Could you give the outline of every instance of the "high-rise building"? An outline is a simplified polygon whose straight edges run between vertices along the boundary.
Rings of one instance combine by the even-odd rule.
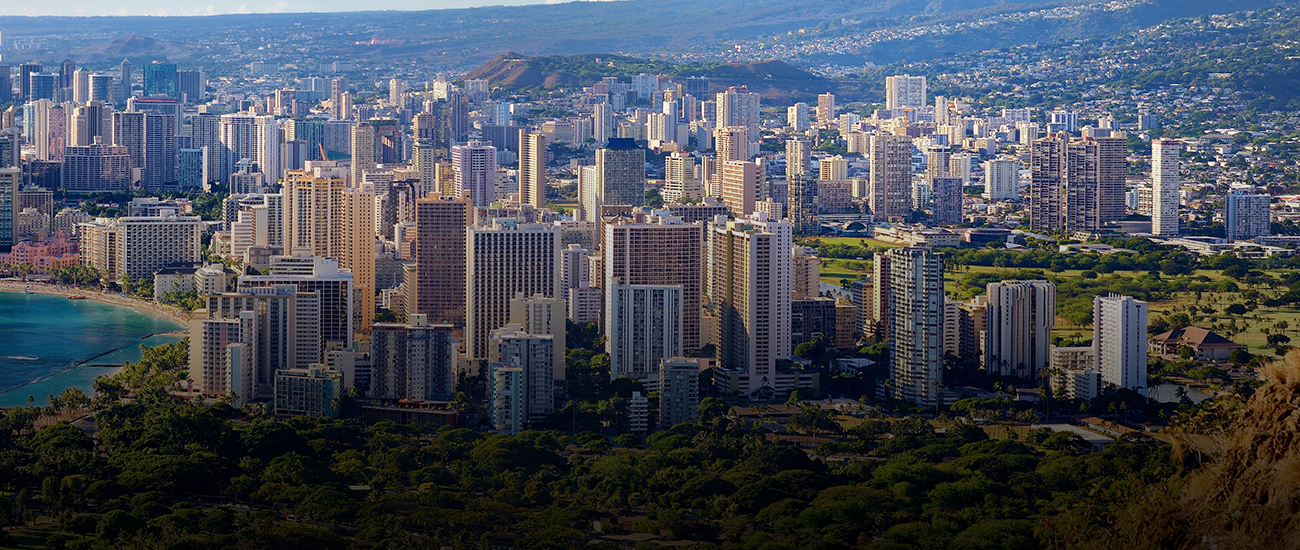
[[[491,340],[492,349],[489,360],[489,378],[493,381],[491,395],[493,428],[500,432],[515,434],[528,425],[542,420],[554,411],[555,393],[555,379],[552,371],[555,345],[559,342],[551,335],[531,334],[513,323],[493,332]]]
[[[1180,180],[1179,172],[1180,166],[1179,154],[1182,148],[1181,142],[1176,140],[1157,139],[1151,142],[1152,150],[1152,234],[1160,236],[1174,236],[1179,234],[1179,211],[1180,198],[1179,194]]]
[[[817,297],[821,295],[820,286],[820,259],[816,254],[816,250],[810,247],[795,245],[792,250],[792,299],[799,300]]]
[[[848,180],[848,162],[840,155],[819,159],[819,169],[818,180],[839,181]]]
[[[1066,169],[1066,137],[1062,134],[1049,134],[1048,136],[1033,140],[1031,147],[1031,180],[1027,206],[1030,229],[1036,231],[1051,231],[1061,228],[1065,209],[1063,191],[1064,173]]]
[[[1271,235],[1270,208],[1271,197],[1268,195],[1250,194],[1240,191],[1233,191],[1225,195],[1225,236],[1229,241],[1242,240],[1249,240],[1259,236]]]
[[[722,201],[734,215],[745,216],[752,213],[755,207],[755,202],[761,198],[762,192],[762,181],[758,166],[755,162],[745,161],[727,160],[722,162],[719,169],[722,195]]]
[[[815,178],[809,173],[793,174],[787,176],[786,188],[788,216],[795,232],[803,236],[818,234],[821,230],[816,218],[819,212],[818,205],[819,180]]]
[[[1067,142],[1067,136],[1060,132],[1034,141],[1031,150],[1030,226],[1034,230],[1098,231],[1107,222],[1123,218],[1123,201],[1126,175],[1126,139],[1123,132],[1111,132],[1107,137],[1088,137]]]
[[[248,159],[257,164],[265,175],[268,183],[278,182],[283,176],[280,163],[280,131],[274,117],[242,114],[226,114],[221,116],[219,127],[219,138],[221,145],[221,166],[218,172],[222,184],[229,184],[231,174],[236,171],[236,163],[243,159]]]
[[[721,368],[746,372],[747,381],[736,390],[749,394],[765,387],[775,389],[777,360],[788,359],[791,351],[791,328],[792,261],[790,251],[793,245],[792,227],[788,222],[767,220],[761,213],[751,218],[711,224],[707,229],[706,278],[708,300],[718,307],[719,361]]]
[[[0,247],[7,248],[17,243],[18,239],[17,227],[18,201],[18,191],[22,176],[21,170],[17,168],[0,168]]]
[[[122,146],[111,146],[104,143],[97,135],[92,144],[85,146],[66,146],[64,153],[64,161],[61,167],[61,180],[64,187],[69,193],[89,193],[114,192],[131,188],[131,171],[129,150]]]
[[[501,198],[496,195],[497,162],[496,157],[497,151],[495,147],[478,141],[472,141],[464,145],[458,145],[451,148],[451,157],[455,178],[455,196],[470,200],[475,208],[484,208]]]
[[[886,77],[886,109],[914,108],[919,109],[927,106],[926,77],[922,76],[900,75]]]
[[[13,89],[13,85],[11,77],[11,72],[12,68],[8,65],[0,65],[0,103],[8,103],[14,100]]]
[[[1148,303],[1128,296],[1111,295],[1094,297],[1093,318],[1093,350],[1103,382],[1120,388],[1143,389],[1147,388],[1147,349]]]
[[[546,142],[545,135],[540,133],[531,133],[521,129],[519,133],[519,169],[518,173],[519,193],[519,204],[527,204],[539,209],[545,207],[547,174],[546,159]]]
[[[821,124],[827,124],[835,120],[838,116],[835,96],[828,92],[818,95],[818,100],[816,110],[817,121]]]
[[[189,379],[194,385],[194,389],[207,397],[216,398],[233,396],[236,406],[256,397],[257,350],[259,322],[257,312],[252,310],[237,311],[232,318],[197,316],[192,320],[190,330]]]
[[[792,106],[787,108],[787,125],[793,132],[805,132],[810,126],[810,112],[809,105],[803,102],[797,102]]]
[[[334,258],[316,257],[304,252],[296,255],[272,256],[266,275],[243,275],[238,278],[237,293],[252,293],[261,288],[270,288],[282,285],[296,286],[298,294],[313,293],[316,298],[319,338],[319,348],[315,350],[317,359],[323,361],[326,347],[332,344],[349,349],[353,340],[354,306],[353,275],[347,271],[339,269],[339,261]],[[297,352],[300,361],[311,356],[310,351],[301,349]]]
[[[964,196],[962,182],[960,178],[945,175],[930,178],[932,198],[932,223],[939,225],[953,225],[963,223],[963,204]]]
[[[170,264],[179,263],[194,264],[202,261],[201,248],[202,220],[197,216],[130,216],[112,220],[100,229],[105,233],[113,234],[104,242],[115,249],[105,254],[83,256],[83,263],[91,265],[104,273],[133,279],[152,278],[156,271]]]
[[[350,144],[352,153],[350,179],[353,185],[359,186],[363,179],[365,171],[374,170],[376,166],[375,135],[375,127],[365,122],[361,122],[352,127]]]
[[[606,351],[610,354],[610,379],[625,378],[648,380],[657,376],[660,361],[682,355],[683,351],[683,289],[681,285],[628,285],[616,277],[606,280]]]
[[[579,288],[590,280],[589,261],[590,252],[583,248],[581,244],[571,243],[562,250],[561,273],[562,282],[561,289],[563,299],[567,300],[571,290]]]
[[[1018,198],[1019,171],[1020,165],[1017,160],[1009,158],[997,158],[983,162],[984,172],[984,188],[983,198],[990,200],[1006,200]]]
[[[86,105],[90,100],[90,80],[91,72],[83,68],[74,71],[73,75],[72,94],[72,101],[79,105]]]
[[[206,84],[205,74],[201,71],[177,71],[176,76],[176,98],[181,99],[187,103],[192,104],[198,104],[203,102],[205,94]]]
[[[720,128],[734,126],[746,127],[756,133],[760,127],[760,94],[750,92],[744,87],[732,87],[727,90],[716,94],[716,126]]]
[[[631,218],[619,218],[604,224],[601,248],[604,262],[601,286],[606,290],[605,302],[608,308],[612,299],[609,281],[616,278],[624,285],[680,285],[682,289],[682,345],[685,350],[693,350],[701,346],[700,323],[702,256],[702,232],[700,223],[685,223],[680,218],[657,213],[649,215],[636,214]]]
[[[143,93],[144,97],[162,96],[178,98],[177,87],[177,69],[175,64],[156,61],[143,66]]]
[[[274,373],[274,396],[272,406],[277,417],[301,416],[314,417],[330,417],[337,418],[339,414],[338,400],[342,395],[344,373],[328,368],[323,364],[315,363],[306,368],[292,369],[283,369]]]
[[[645,162],[645,150],[636,144],[635,140],[628,138],[612,138],[602,147],[597,149],[595,169],[598,180],[596,187],[598,211],[600,206],[611,205],[640,206],[644,204],[646,175]]]
[[[593,137],[597,143],[606,143],[610,137],[614,137],[615,123],[610,104],[606,102],[593,104]]]
[[[284,190],[286,219],[285,230],[285,249],[292,251],[307,251],[316,256],[338,259],[340,267],[351,270],[353,291],[359,294],[357,308],[352,311],[359,317],[354,325],[362,332],[367,332],[374,315],[375,275],[374,231],[375,197],[372,191],[348,187],[344,169],[332,161],[311,161],[306,170],[289,172]]]
[[[699,180],[695,173],[695,161],[692,155],[678,151],[673,151],[665,160],[665,173],[664,184],[661,195],[665,203],[681,203],[685,201],[701,199],[704,195]]]
[[[372,326],[371,357],[372,366],[370,388],[367,394],[369,398],[417,401],[450,401],[455,393],[455,368],[457,357],[458,341],[452,337],[454,328],[449,325],[430,324],[424,314],[409,314],[407,323],[377,323]]]
[[[695,360],[682,357],[673,357],[659,361],[658,384],[660,394],[659,411],[659,426],[665,429],[684,422],[692,422],[698,420],[699,399],[699,366]]]
[[[529,297],[539,295],[548,298],[558,298],[561,294],[561,248],[560,232],[557,227],[539,224],[521,224],[512,219],[495,219],[490,226],[471,227],[466,232],[466,327],[467,357],[476,360],[488,359],[488,343],[490,334],[509,323],[510,300],[520,293]]]
[[[24,63],[19,66],[19,73],[20,81],[19,86],[20,94],[19,99],[30,101],[34,99],[40,99],[40,97],[33,97],[32,92],[32,75],[41,73],[44,68],[41,63],[33,62]],[[52,97],[47,99],[53,99]]]
[[[1056,290],[1053,283],[1042,280],[1003,281],[987,284],[987,321],[983,364],[990,375],[1014,376],[1026,379],[1035,379],[1039,370],[1048,365],[1050,360],[1051,332],[1055,324],[1056,306]]]
[[[209,294],[205,297],[205,308],[195,312],[190,342],[210,350],[212,342],[203,341],[204,335],[195,335],[194,330],[204,330],[209,326],[207,322],[226,320],[242,320],[247,313],[253,316],[253,329],[251,337],[239,340],[250,347],[253,360],[253,372],[249,375],[256,390],[253,394],[241,394],[248,398],[271,395],[275,371],[288,368],[302,368],[320,360],[321,339],[319,298],[314,292],[302,292],[294,285],[285,284],[262,287],[244,288],[238,291]],[[191,379],[200,380],[194,374],[196,368],[201,371],[212,368],[213,363],[204,357],[198,366],[192,353],[191,358]],[[201,389],[204,393],[220,393],[208,391],[204,385]]]
[[[879,221],[908,218],[911,211],[910,202],[912,182],[911,176],[912,166],[911,160],[913,147],[911,137],[904,135],[885,135],[877,134],[870,137],[868,154],[870,166],[870,190],[869,205],[875,219]]]
[[[417,235],[415,255],[416,263],[415,285],[407,284],[407,311],[425,314],[434,324],[448,324],[459,329],[465,326],[466,294],[466,229],[473,220],[472,206],[468,200],[444,196],[423,198],[416,201],[416,215]]]
[[[812,146],[811,142],[805,139],[791,139],[786,141],[786,167],[785,171],[787,180],[794,176],[806,174],[810,172],[810,166],[812,150]]]
[[[715,128],[714,133],[714,148],[716,152],[716,158],[718,162],[724,162],[729,160],[744,161],[750,158],[748,146],[749,140],[749,130],[743,126],[727,126]]]
[[[890,336],[893,340],[892,359],[895,398],[912,402],[921,406],[933,406],[941,400],[943,379],[944,292],[943,255],[926,248],[907,247],[891,249],[884,255],[888,257],[888,278],[879,283],[888,285],[890,296],[889,302]]]
[[[177,179],[175,122],[173,116],[146,112],[143,121],[143,167],[141,181],[147,190],[156,191],[165,188],[175,188]]]

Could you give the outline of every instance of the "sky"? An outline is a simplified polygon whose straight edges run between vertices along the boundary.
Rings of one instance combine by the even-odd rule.
[[[113,15],[207,15],[243,13],[328,12],[369,10],[420,10],[461,8],[494,5],[514,5],[548,3],[556,3],[557,0],[364,0],[263,0],[259,1],[241,0],[176,2],[175,0],[0,0],[0,15],[27,15],[90,16]]]

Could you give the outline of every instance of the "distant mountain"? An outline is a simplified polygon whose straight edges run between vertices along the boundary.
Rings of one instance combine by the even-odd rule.
[[[1170,19],[1272,6],[1275,0],[890,0],[627,0],[400,12],[257,14],[198,17],[0,17],[7,44],[22,36],[47,44],[47,51],[9,52],[16,56],[58,63],[65,55],[85,65],[124,54],[189,60],[200,67],[220,70],[258,60],[277,60],[286,63],[328,58],[362,63],[392,61],[455,70],[472,69],[506,50],[524,56],[570,56],[598,52],[673,60],[725,59],[731,53],[757,51],[744,59],[778,58],[799,63],[883,64],[901,60],[925,60],[968,51],[1110,35]],[[517,66],[503,67],[502,80],[560,85],[574,72]],[[68,37],[134,33],[88,49]],[[783,46],[824,41],[794,53]],[[736,71],[775,74],[757,65]],[[146,48],[145,37],[158,41],[156,49]],[[969,25],[978,20],[996,20],[992,25]]]
[[[82,64],[101,62],[119,62],[124,59],[129,59],[134,63],[144,63],[155,60],[172,61],[188,59],[205,53],[207,49],[187,44],[155,39],[130,32],[110,41],[70,51],[68,55],[73,56]]]
[[[685,77],[708,77],[715,88],[744,85],[772,100],[793,98],[808,99],[838,84],[778,60],[749,63],[675,63],[609,54],[587,54],[567,56],[528,56],[506,51],[461,76],[465,80],[478,79],[487,80],[491,86],[514,89],[535,88],[550,89],[589,85],[606,77],[615,77],[625,81],[637,74],[652,74]]]

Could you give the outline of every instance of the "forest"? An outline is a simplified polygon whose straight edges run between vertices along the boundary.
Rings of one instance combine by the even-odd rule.
[[[94,400],[75,390],[53,398],[49,407],[11,409],[0,420],[0,546],[55,549],[144,548],[178,549],[255,548],[656,548],[661,543],[700,549],[870,548],[889,549],[1086,547],[1094,535],[1125,521],[1122,511],[1133,494],[1199,470],[1199,457],[1139,434],[1125,435],[1100,453],[1074,435],[1035,429],[1018,436],[967,418],[998,416],[974,402],[933,419],[896,415],[865,407],[836,416],[814,402],[790,400],[798,411],[785,424],[797,434],[839,433],[839,443],[806,450],[774,437],[765,422],[736,416],[716,397],[703,400],[699,421],[672,426],[644,437],[597,424],[588,429],[529,431],[511,436],[450,427],[359,419],[272,418],[255,409],[179,400],[166,393],[182,375],[186,347],[183,342],[146,349],[141,361],[96,382]],[[1187,426],[1224,424],[1205,417],[1241,410],[1240,397],[1226,396],[1220,402],[1179,411]],[[94,416],[74,424],[37,421],[65,411],[91,409]]]

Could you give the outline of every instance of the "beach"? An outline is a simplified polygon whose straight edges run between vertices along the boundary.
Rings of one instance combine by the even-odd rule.
[[[19,282],[0,282],[0,317],[7,321],[6,331],[0,331],[0,406],[23,406],[31,396],[37,405],[45,405],[45,396],[59,393],[70,387],[77,387],[90,394],[93,380],[97,375],[113,373],[121,364],[140,360],[140,345],[153,346],[179,340],[185,336],[188,316],[176,309],[144,302],[117,295],[63,288],[52,285],[32,284],[32,294],[21,293],[25,285]],[[84,295],[86,299],[68,300],[70,295]]]
[[[88,300],[110,305],[130,308],[145,314],[153,316],[163,316],[184,326],[189,327],[190,314],[179,308],[148,301],[140,300],[115,293],[109,293],[98,291],[66,287],[59,285],[30,281],[26,283],[16,280],[0,280],[0,292],[9,292],[22,293],[29,284],[32,293],[65,297],[76,296],[83,296]]]

